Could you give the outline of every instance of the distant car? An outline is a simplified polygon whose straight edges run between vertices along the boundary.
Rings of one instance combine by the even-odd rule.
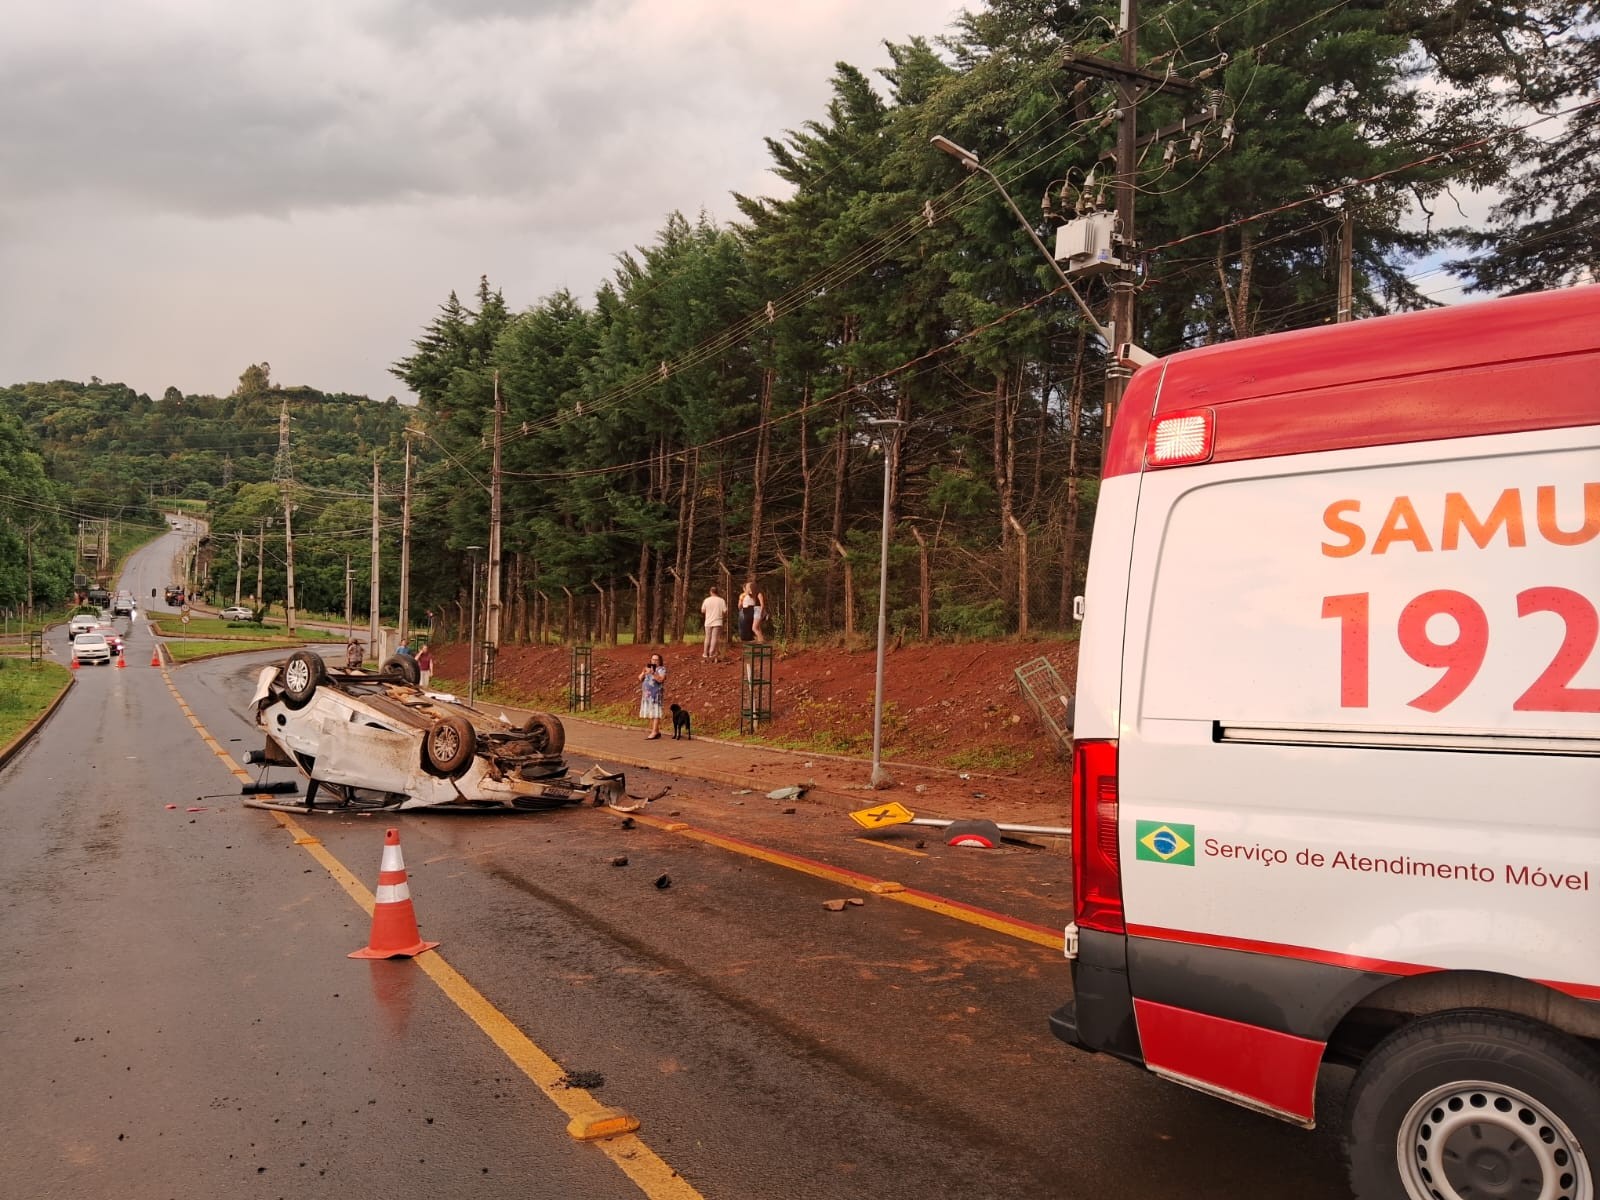
[[[222,610],[219,614],[221,619],[233,621],[248,621],[253,620],[254,614],[250,608],[243,606],[232,606]]]
[[[130,592],[122,591],[117,593],[112,602],[111,609],[113,615],[122,616],[132,615],[136,607],[136,601]]]
[[[79,664],[94,663],[109,665],[113,657],[111,648],[104,635],[98,632],[82,632],[73,641],[73,657]]]
[[[80,635],[96,631],[100,622],[97,616],[89,614],[79,614],[70,618],[68,626],[68,633],[69,641],[74,642]]]
[[[446,806],[538,810],[579,802],[610,803],[625,795],[625,777],[596,769],[578,780],[570,779],[563,756],[564,726],[552,713],[534,713],[520,725],[481,711],[450,696],[419,689],[416,660],[399,654],[388,659],[380,670],[335,669],[317,653],[301,650],[279,664],[261,669],[252,701],[256,722],[265,735],[265,749],[248,757],[254,764],[294,766],[309,779],[304,807],[313,807],[319,789],[325,789],[344,807],[404,808]]]

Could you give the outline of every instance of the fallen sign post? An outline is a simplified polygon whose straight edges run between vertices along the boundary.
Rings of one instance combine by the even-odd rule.
[[[853,811],[848,815],[861,827],[872,830],[903,824],[909,824],[944,828],[961,823],[955,820],[919,817],[898,802],[890,802],[866,809]],[[1012,824],[993,822],[994,827],[1003,832],[1041,835],[1070,836],[1071,829],[1064,827]]]

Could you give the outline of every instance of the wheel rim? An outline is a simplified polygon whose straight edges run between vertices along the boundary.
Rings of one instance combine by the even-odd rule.
[[[297,658],[290,660],[285,669],[285,687],[292,692],[300,692],[306,689],[310,678],[310,667],[302,660]]]
[[[461,746],[461,739],[458,731],[450,725],[439,725],[432,734],[432,744],[436,761],[443,763],[451,762],[458,756]]]
[[[1397,1146],[1399,1171],[1409,1196],[1421,1200],[1465,1200],[1482,1197],[1497,1200],[1595,1200],[1591,1176],[1580,1144],[1563,1121],[1542,1104],[1514,1087],[1483,1082],[1455,1082],[1435,1089],[1418,1099],[1401,1123]]]

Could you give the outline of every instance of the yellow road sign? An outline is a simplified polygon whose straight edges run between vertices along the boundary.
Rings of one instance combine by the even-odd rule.
[[[898,802],[889,802],[867,809],[854,811],[849,814],[856,823],[865,829],[875,829],[893,825],[911,822],[914,818],[914,814]]]

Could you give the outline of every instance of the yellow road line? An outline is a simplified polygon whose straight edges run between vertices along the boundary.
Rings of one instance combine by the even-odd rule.
[[[916,907],[1060,952],[1064,935],[1059,931],[1014,920],[992,912],[905,888],[901,885],[849,870],[696,828],[680,821],[676,822],[634,813],[636,821],[751,858]]]
[[[873,847],[917,857],[928,857],[926,852],[896,845],[876,839],[865,837],[858,837],[853,840]]]
[[[420,955],[414,961],[436,985],[528,1078],[561,1111],[570,1118],[569,1131],[585,1122],[605,1119],[615,1113],[584,1088],[562,1085],[566,1072],[435,950]],[[630,1131],[593,1142],[650,1200],[703,1200],[700,1194],[636,1134]],[[374,908],[374,895],[320,842],[286,813],[268,809],[275,820],[305,849],[370,917]],[[248,784],[252,777],[220,746],[217,752],[234,776]],[[206,742],[217,745],[179,696],[179,705]],[[169,690],[178,695],[169,678]]]

